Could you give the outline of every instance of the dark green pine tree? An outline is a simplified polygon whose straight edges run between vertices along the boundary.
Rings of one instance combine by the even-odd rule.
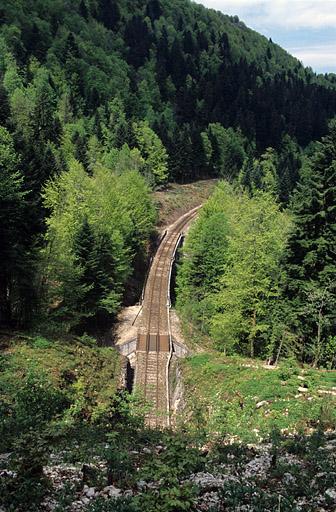
[[[27,197],[23,188],[23,177],[19,169],[20,162],[14,148],[13,138],[5,128],[0,126],[0,251],[0,260],[1,264],[0,277],[0,325],[13,326],[21,325],[30,319],[34,301],[32,295],[28,298],[28,293],[33,293],[32,264],[30,257],[31,251],[27,251],[25,244],[27,236],[27,225],[25,215],[25,208],[27,208]],[[29,289],[26,285],[29,280]]]
[[[77,264],[81,270],[78,285],[80,299],[77,305],[78,311],[75,312],[83,319],[77,329],[87,331],[102,327],[113,320],[113,316],[117,311],[120,304],[121,292],[117,266],[115,262],[115,254],[108,236],[103,234],[95,235],[92,230],[86,218],[84,220],[82,226],[77,236],[74,249]]]
[[[95,247],[95,238],[86,218],[85,218],[75,240],[74,248],[74,252],[76,259],[76,264],[80,267],[81,271],[79,274],[78,287],[79,293],[75,293],[80,300],[76,303],[74,305],[78,312],[85,317],[91,317],[96,314],[98,297],[95,288],[97,269],[97,262],[94,257]]]
[[[79,5],[79,12],[82,17],[87,20],[89,14],[87,6],[85,2],[85,0],[81,0],[80,4]]]
[[[10,114],[10,109],[8,95],[6,90],[0,81],[0,125],[2,126],[6,126],[9,120]]]
[[[114,0],[99,0],[99,19],[105,26],[107,29],[114,30],[120,20],[120,11],[118,3]]]
[[[290,196],[294,189],[299,179],[299,171],[302,165],[302,160],[299,146],[287,133],[282,140],[279,152],[279,157],[277,169],[279,180],[279,192],[280,200],[285,203],[288,203]]]
[[[146,8],[146,16],[148,16],[151,20],[153,22],[159,18],[163,13],[162,7],[159,1],[157,0],[150,0],[147,5]]]
[[[292,235],[289,242],[287,262],[287,294],[297,315],[299,331],[305,344],[305,355],[317,364],[322,356],[323,344],[327,342],[328,337],[336,333],[335,311],[336,295],[336,120],[330,124],[330,132],[318,145],[316,151],[310,159],[304,164],[299,185],[293,201],[293,209],[295,221]]]

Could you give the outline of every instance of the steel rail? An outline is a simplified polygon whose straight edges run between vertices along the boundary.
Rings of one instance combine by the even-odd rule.
[[[147,274],[146,282],[142,293],[143,305],[146,301],[146,296],[149,295],[147,304],[143,311],[148,315],[144,320],[146,327],[145,373],[144,378],[144,395],[147,400],[150,393],[148,382],[148,374],[149,354],[155,352],[156,366],[156,374],[154,378],[156,382],[154,409],[147,417],[150,426],[159,426],[160,384],[160,356],[161,352],[160,341],[160,331],[162,324],[163,316],[167,315],[166,324],[167,333],[169,340],[169,355],[166,367],[165,384],[167,397],[166,412],[169,416],[170,403],[169,402],[169,389],[168,374],[169,364],[172,354],[172,342],[169,311],[170,307],[170,284],[173,261],[181,235],[181,231],[197,214],[199,207],[187,213],[167,231],[160,241],[160,244],[153,259],[151,268]],[[151,333],[156,336],[156,351],[150,351]],[[165,309],[165,313],[161,316],[162,303],[162,299],[166,300]],[[154,296],[158,291],[158,295],[156,303],[154,301]],[[168,290],[162,288],[167,284]],[[169,425],[169,417],[165,421]],[[164,239],[166,243],[162,243]]]

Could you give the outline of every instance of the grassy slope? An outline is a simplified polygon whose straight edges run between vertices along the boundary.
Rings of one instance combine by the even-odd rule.
[[[119,355],[114,349],[106,348],[90,347],[79,341],[63,342],[50,342],[40,337],[21,339],[14,338],[0,338],[1,351],[0,358],[0,393],[2,402],[6,404],[6,411],[11,410],[20,417],[22,411],[16,411],[18,400],[21,393],[25,392],[33,377],[34,382],[39,382],[54,393],[60,393],[68,405],[60,414],[50,418],[51,422],[56,421],[67,421],[81,417],[89,422],[107,408],[118,387],[121,372]],[[10,433],[5,429],[5,435],[2,439],[3,449],[8,450],[13,440]],[[34,415],[40,412],[34,410]],[[25,412],[29,413],[29,406]]]
[[[206,427],[209,431],[236,436],[245,441],[256,441],[266,437],[274,426],[289,434],[299,430],[308,431],[322,423],[324,428],[335,428],[336,424],[336,372],[323,372],[307,368],[302,369],[290,364],[281,364],[278,368],[268,369],[256,360],[229,358],[217,353],[204,353],[188,358],[183,364],[184,375],[188,404],[198,403],[205,417]],[[308,387],[307,392],[299,392],[298,387]],[[259,408],[255,405],[262,401],[268,401]],[[334,395],[320,392],[322,391],[334,391]]]

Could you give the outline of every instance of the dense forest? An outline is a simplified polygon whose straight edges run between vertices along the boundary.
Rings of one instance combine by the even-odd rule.
[[[260,163],[253,162],[254,168],[259,167],[259,186],[246,186],[246,174],[243,170],[234,185],[222,182],[202,210],[199,220],[192,228],[184,249],[185,255],[178,274],[178,306],[185,319],[191,319],[200,332],[210,337],[223,353],[264,357],[275,363],[283,356],[296,358],[301,361],[332,368],[336,366],[336,320],[335,316],[336,284],[335,279],[336,217],[335,213],[336,195],[335,180],[336,144],[336,122],[330,123],[330,133],[318,144],[310,157],[305,157],[298,186],[294,193],[289,207],[283,208],[279,195],[279,181],[275,167],[269,160],[271,149]]]
[[[84,332],[89,324],[95,328],[111,323],[121,304],[135,299],[139,289],[138,276],[144,268],[156,217],[151,191],[170,180],[189,181],[201,177],[219,177],[237,181],[251,193],[255,188],[265,190],[274,184],[280,205],[287,204],[296,185],[303,162],[314,150],[310,143],[326,134],[328,120],[336,113],[336,83],[334,75],[317,76],[271,41],[247,28],[237,17],[229,17],[189,2],[92,0],[44,2],[11,0],[0,4],[0,98],[1,231],[0,324],[13,327],[28,326],[37,322],[56,329]]]

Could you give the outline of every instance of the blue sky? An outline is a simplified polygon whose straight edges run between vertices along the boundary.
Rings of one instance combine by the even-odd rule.
[[[197,0],[197,2],[231,15],[236,15],[249,26],[273,40],[302,61],[304,65],[312,67],[318,73],[331,72],[336,72],[336,0]]]

